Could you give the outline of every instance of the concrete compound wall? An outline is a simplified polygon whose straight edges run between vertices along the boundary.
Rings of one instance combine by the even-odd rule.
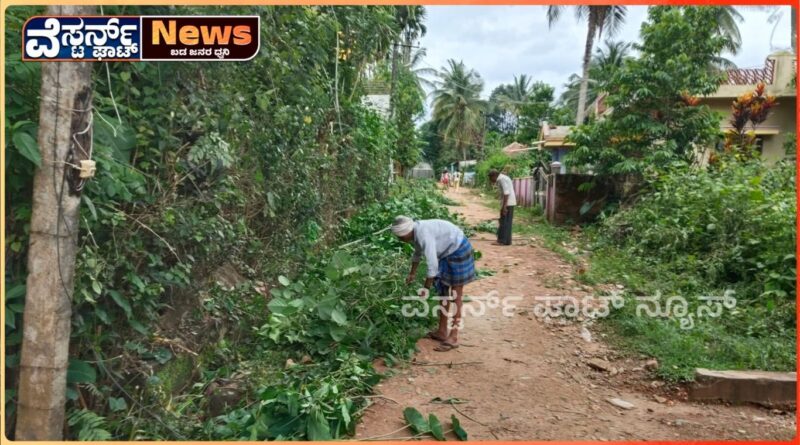
[[[548,221],[553,224],[569,224],[587,222],[595,218],[609,201],[613,201],[631,193],[638,186],[636,182],[628,178],[620,177],[600,177],[592,175],[578,174],[551,174],[548,185],[545,214]],[[594,184],[586,190],[584,184]]]

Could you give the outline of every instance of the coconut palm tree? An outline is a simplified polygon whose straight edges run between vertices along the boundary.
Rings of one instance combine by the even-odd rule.
[[[626,59],[630,57],[630,53],[633,45],[627,42],[606,40],[603,47],[597,48],[590,63],[588,84],[586,100],[586,104],[590,104],[595,101],[600,91],[604,87],[604,83],[609,81],[615,70],[621,67]],[[560,97],[560,102],[565,106],[571,109],[577,109],[582,79],[578,74],[572,73],[565,84],[565,90]]]
[[[768,19],[768,23],[773,24],[773,28],[770,40],[772,42],[777,25],[784,16],[784,10],[782,6],[765,6],[757,8],[767,8],[770,12]],[[796,53],[796,49],[797,31],[796,27],[797,13],[797,8],[793,5],[790,9],[790,28],[791,46],[792,52]]]
[[[401,56],[407,59],[410,57],[411,49],[414,41],[425,35],[427,29],[424,22],[427,13],[423,6],[404,5],[406,6],[397,6],[395,10],[395,21],[400,29],[400,33],[393,43],[393,48],[391,58],[391,87],[393,91],[397,76],[397,71]]]
[[[604,47],[597,48],[590,64],[590,77],[596,78],[599,81],[607,81],[616,69],[622,66],[625,60],[630,57],[630,53],[632,48],[632,44],[628,42],[606,40]]]
[[[484,124],[484,115],[486,108],[486,102],[479,97],[485,84],[477,72],[466,67],[463,62],[449,59],[448,66],[442,68],[438,73],[437,87],[433,93],[433,119],[438,122],[438,129],[445,142],[452,146],[461,156],[462,160],[467,160],[467,155],[470,142],[475,139],[475,135],[482,131]]]
[[[559,101],[562,105],[569,109],[574,111],[577,110],[578,106],[582,80],[581,76],[576,73],[572,73],[568,78],[566,83],[564,85],[565,89],[560,96]],[[598,90],[596,86],[597,80],[589,78],[586,96],[586,103],[591,104],[596,100],[598,94]]]
[[[434,89],[436,84],[427,77],[437,75],[437,71],[435,69],[423,66],[425,57],[427,56],[427,52],[425,48],[419,48],[404,55],[401,67],[413,74],[416,83],[423,97],[426,96],[425,89]]]
[[[513,83],[508,85],[504,85],[502,91],[495,99],[502,108],[514,114],[518,114],[520,108],[530,97],[532,85],[531,82],[532,79],[525,74],[521,74],[518,78],[515,74]]]
[[[576,122],[579,126],[584,121],[589,79],[589,70],[595,37],[601,37],[605,29],[608,36],[613,36],[623,25],[627,11],[626,6],[616,5],[601,5],[597,6],[581,5],[573,6],[577,20],[587,20],[587,32],[583,60],[583,71],[581,79],[576,116]],[[558,20],[564,9],[564,5],[550,5],[547,10],[548,25],[552,27]]]
[[[715,22],[717,25],[717,35],[727,38],[724,50],[732,55],[736,55],[741,47],[742,42],[738,24],[743,21],[743,17],[734,6],[723,6],[714,8],[716,12]],[[715,71],[723,71],[737,68],[736,64],[728,58],[721,55],[715,56],[709,69]]]
[[[715,7],[716,15],[715,21],[717,25],[717,34],[727,37],[727,42],[724,49],[731,53],[732,55],[736,55],[742,44],[741,35],[738,27],[738,23],[743,22],[743,17],[734,6],[725,6],[723,7]]]

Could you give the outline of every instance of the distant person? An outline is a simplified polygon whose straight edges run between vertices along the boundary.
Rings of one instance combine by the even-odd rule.
[[[449,187],[449,184],[450,176],[447,170],[446,169],[442,171],[441,179],[440,180],[441,184],[447,188]]]
[[[460,184],[462,175],[460,171],[456,170],[453,174],[452,182],[454,187],[457,192],[459,189]]]
[[[472,246],[460,228],[448,221],[436,219],[415,221],[405,216],[397,216],[391,227],[392,232],[402,241],[413,244],[415,249],[409,274],[405,283],[409,284],[413,282],[422,256],[426,258],[427,268],[424,288],[429,290],[435,280],[437,294],[442,297],[438,329],[427,334],[426,337],[442,342],[434,350],[443,352],[458,348],[458,333],[461,320],[464,286],[475,279],[474,255]],[[451,301],[455,302],[455,310],[450,331],[448,334],[448,317]]]
[[[500,200],[501,204],[499,224],[497,234],[497,241],[495,245],[512,245],[512,227],[514,207],[516,206],[516,200],[512,181],[506,174],[501,174],[496,170],[492,169],[489,173],[489,179],[493,184],[497,184],[500,194]]]

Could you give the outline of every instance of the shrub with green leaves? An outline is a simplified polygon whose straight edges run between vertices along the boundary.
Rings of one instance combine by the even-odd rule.
[[[501,151],[495,152],[477,164],[476,169],[476,185],[486,187],[490,187],[488,176],[489,171],[494,169],[513,178],[518,177],[530,176],[532,167],[541,163],[548,164],[550,159],[549,152],[535,150],[512,157],[506,154]]]
[[[237,409],[206,422],[202,434],[209,439],[298,439],[325,440],[352,434],[358,417],[366,405],[364,395],[381,379],[372,366],[373,359],[382,358],[390,365],[412,356],[417,341],[434,323],[432,311],[427,316],[405,317],[401,305],[411,303],[402,297],[416,295],[415,288],[404,283],[412,248],[388,232],[374,233],[390,224],[395,215],[400,213],[423,219],[436,218],[452,219],[432,185],[424,183],[400,183],[390,199],[367,207],[348,221],[340,237],[345,246],[310,256],[298,274],[292,277],[278,276],[279,285],[272,289],[266,322],[253,326],[254,337],[249,350],[257,367],[262,369],[261,385],[254,389],[259,401],[255,407]]]
[[[736,310],[725,312],[721,318],[698,320],[693,331],[680,331],[676,321],[636,317],[630,309],[613,318],[621,330],[622,340],[645,352],[658,356],[671,365],[662,369],[666,376],[690,379],[692,367],[701,366],[768,369],[793,369],[795,358],[795,298],[796,194],[794,165],[786,161],[770,168],[757,161],[744,164],[723,160],[718,167],[707,171],[685,168],[666,172],[652,185],[653,189],[633,205],[604,220],[597,231],[589,279],[623,281],[631,293],[639,295],[681,295],[689,300],[691,311],[696,310],[699,296],[720,295],[731,289],[737,301]]]
[[[587,168],[598,174],[641,174],[665,167],[676,161],[691,163],[695,156],[695,147],[708,145],[719,134],[719,117],[707,106],[698,103],[697,97],[714,93],[722,79],[720,70],[712,68],[729,41],[727,37],[718,31],[716,7],[689,7],[653,6],[648,9],[648,20],[641,27],[642,44],[633,44],[640,56],[627,59],[602,87],[608,94],[604,102],[612,109],[609,115],[590,124],[577,127],[569,137],[576,147],[567,157],[567,164],[579,168]]]
[[[391,123],[363,105],[365,67],[383,60],[404,26],[396,20],[396,6],[330,8],[324,6],[138,7],[106,6],[105,14],[255,14],[263,22],[260,55],[244,64],[176,64],[172,63],[96,64],[93,79],[93,154],[98,172],[83,190],[72,310],[71,367],[96,370],[70,382],[68,409],[79,405],[100,417],[112,438],[184,439],[197,432],[197,400],[183,399],[179,407],[170,404],[172,379],[158,377],[183,350],[165,346],[164,335],[197,349],[204,380],[228,375],[230,363],[217,363],[221,356],[239,355],[256,337],[251,329],[265,322],[264,300],[251,281],[232,292],[213,287],[212,272],[229,262],[246,278],[264,278],[303,269],[307,260],[327,257],[326,249],[338,241],[340,223],[359,209],[388,197],[388,160],[414,156],[396,145],[398,121],[412,116],[396,117]],[[6,320],[7,425],[14,426],[15,386],[22,332],[33,171],[40,162],[36,138],[39,113],[40,65],[22,62],[18,40],[26,18],[43,13],[44,7],[12,7],[7,10],[5,26],[7,91],[5,98],[7,231]],[[83,416],[68,426],[67,438],[91,437],[96,421]],[[131,405],[131,416],[109,407],[123,396]],[[203,337],[209,331],[223,339]],[[151,422],[155,412],[163,422]]]

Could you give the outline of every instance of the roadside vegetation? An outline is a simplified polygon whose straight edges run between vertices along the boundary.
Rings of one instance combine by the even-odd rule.
[[[567,159],[568,165],[637,182],[640,186],[607,205],[597,221],[574,230],[550,226],[537,212],[517,212],[515,234],[533,235],[547,247],[576,265],[576,279],[600,289],[620,289],[627,302],[603,322],[615,342],[625,349],[657,358],[661,364],[657,373],[669,380],[692,380],[695,368],[793,370],[796,362],[796,224],[795,166],[793,156],[772,166],[763,162],[755,148],[752,130],[765,121],[776,99],[765,94],[761,85],[732,104],[731,131],[719,132],[719,117],[707,107],[698,104],[697,96],[713,92],[724,74],[716,68],[720,52],[731,45],[731,35],[713,27],[716,8],[650,7],[650,19],[642,27],[642,43],[634,45],[640,55],[610,66],[597,87],[607,93],[607,103],[614,109],[606,118],[577,127],[569,137],[577,147]],[[660,317],[636,312],[637,297],[660,297]],[[735,297],[735,307],[726,306],[718,317],[697,309],[702,305],[716,306],[705,298]],[[478,168],[519,169],[513,160],[499,157],[486,159]],[[696,147],[716,144],[721,148],[710,152],[707,165],[698,164]],[[686,313],[668,303],[674,295],[687,299]],[[789,135],[785,149],[790,156],[796,152],[795,135]]]
[[[382,378],[373,367],[373,361],[381,357],[389,365],[397,364],[414,354],[416,341],[433,326],[429,317],[406,317],[402,315],[403,295],[415,295],[415,287],[403,284],[411,246],[399,242],[389,231],[375,233],[388,226],[397,213],[420,218],[449,218],[448,210],[435,198],[436,193],[432,187],[405,187],[406,192],[393,193],[384,203],[371,205],[346,222],[339,240],[344,247],[327,249],[309,256],[291,277],[279,276],[277,285],[270,290],[269,302],[252,290],[252,282],[238,286],[240,294],[215,291],[206,302],[213,307],[236,307],[235,316],[240,317],[238,342],[210,346],[200,367],[204,378],[194,385],[188,397],[196,397],[196,404],[179,416],[170,413],[176,428],[181,428],[186,436],[211,440],[245,439],[249,440],[288,439],[327,440],[353,434],[359,416],[369,404],[371,389]],[[211,382],[233,378],[239,384],[240,398],[225,412],[212,417],[201,398]],[[234,303],[240,298],[254,303],[250,307]]]
[[[676,171],[666,175],[653,185],[654,190],[635,204],[607,218],[589,231],[588,238],[591,251],[591,265],[585,275],[577,275],[589,284],[611,283],[624,285],[626,296],[661,296],[662,304],[671,296],[682,296],[689,301],[689,314],[695,314],[706,296],[723,297],[728,291],[736,300],[736,308],[726,308],[720,316],[694,318],[692,329],[682,329],[680,318],[656,318],[636,315],[634,299],[609,319],[620,343],[636,351],[658,358],[662,365],[658,371],[666,378],[691,380],[694,368],[731,369],[794,370],[796,357],[795,220],[796,209],[795,168],[793,161],[767,167],[758,162],[745,164],[731,163],[710,171]]]
[[[745,163],[733,162],[708,170],[680,169],[667,173],[651,184],[652,188],[633,204],[608,212],[593,224],[561,227],[550,225],[538,209],[519,208],[515,215],[514,233],[540,244],[574,265],[574,278],[603,295],[618,290],[625,298],[625,305],[600,322],[599,327],[609,334],[609,339],[624,350],[656,358],[659,362],[658,375],[669,380],[693,380],[694,368],[793,371],[796,357],[795,218],[796,211],[795,164],[788,160],[773,167],[757,161]],[[682,296],[688,300],[687,313],[692,314],[691,327],[673,312],[671,316],[651,317],[636,311],[637,297],[659,296],[662,310],[670,296]],[[696,316],[699,306],[708,304],[706,297],[722,297],[726,294],[736,299],[735,307],[725,307],[720,316]]]
[[[399,43],[412,44],[424,29],[420,7],[292,7],[176,8],[105,7],[104,14],[258,14],[263,22],[260,55],[248,63],[114,63],[94,65],[93,153],[98,173],[83,191],[72,305],[65,438],[82,440],[193,439],[327,439],[347,435],[369,399],[363,398],[378,378],[370,363],[378,356],[390,362],[408,357],[428,320],[400,318],[398,297],[412,291],[403,286],[408,251],[386,233],[337,249],[385,227],[398,212],[417,217],[448,217],[432,188],[408,184],[390,189],[388,166],[391,158],[412,166],[420,154],[413,123],[425,99],[410,59]],[[18,45],[21,26],[29,16],[44,13],[41,7],[8,8],[6,18],[6,180],[5,365],[7,430],[13,435],[16,418],[34,169],[43,167],[37,141],[41,64],[21,62]],[[367,86],[387,81],[394,58],[397,77],[393,91],[394,117],[384,117],[361,104]]]

